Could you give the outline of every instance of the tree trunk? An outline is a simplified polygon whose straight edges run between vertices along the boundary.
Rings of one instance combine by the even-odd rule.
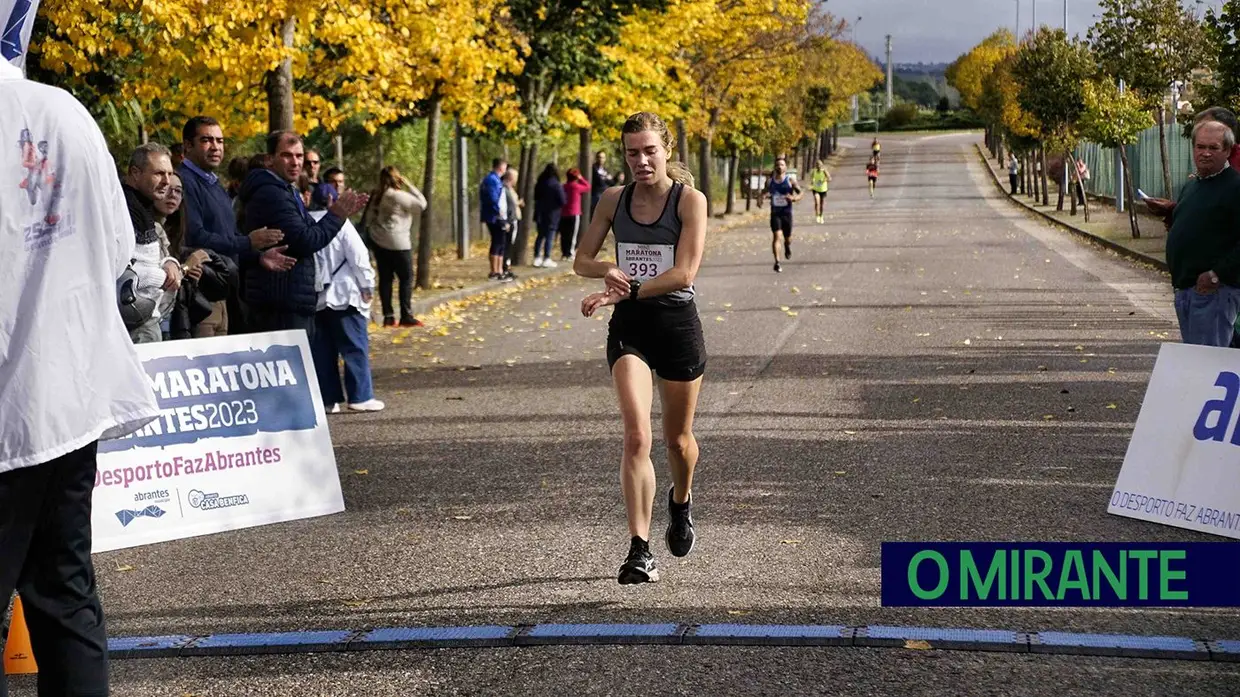
[[[1049,208],[1048,181],[1048,176],[1046,154],[1045,148],[1039,148],[1041,176],[1042,198],[1042,205]]]
[[[839,127],[838,123],[833,125],[832,130],[832,152],[838,151],[839,147],[838,141],[839,137]]]
[[[1002,167],[1005,163],[1004,143],[1002,133],[1001,131],[998,136],[998,150],[996,158],[997,162]]]
[[[341,134],[337,133],[333,138],[335,161],[336,165],[344,169],[344,160],[343,139]]]
[[[385,165],[385,156],[383,138],[383,131],[379,130],[375,134],[377,155],[378,167],[381,171]]]
[[[1158,119],[1161,161],[1164,186],[1164,196],[1170,199],[1173,195],[1173,187],[1170,168],[1168,144],[1166,131],[1165,104],[1159,106],[1158,115]]]
[[[435,172],[437,162],[442,99],[437,94],[432,97],[427,120],[426,159],[422,192],[428,203],[422,212],[419,228],[415,286],[420,289],[429,289],[431,284],[431,264],[433,228]]]
[[[687,166],[690,160],[687,129],[684,119],[680,118],[675,120],[675,126],[677,130],[677,141],[678,159]]]
[[[510,255],[513,266],[523,265],[530,237],[530,227],[532,226],[534,209],[533,202],[534,176],[539,149],[539,143],[537,139],[523,148],[523,159],[526,163],[525,168],[526,172],[525,176],[519,179],[517,189],[519,197],[526,203],[522,212],[513,251]]]
[[[1058,183],[1057,208],[1057,212],[1062,212],[1064,209],[1065,196],[1068,192],[1069,181],[1067,168],[1067,157],[1063,157],[1063,169]],[[1075,208],[1075,198],[1073,198],[1073,212]]]
[[[1074,202],[1073,208],[1075,212],[1075,188],[1079,186],[1082,193],[1082,203],[1085,222],[1090,223],[1090,214],[1088,196],[1084,194],[1084,185],[1082,181],[1075,157],[1069,152],[1067,158],[1071,165],[1075,183],[1073,200]]]
[[[294,130],[294,122],[292,60],[290,55],[282,61],[277,68],[268,73],[266,81],[269,113],[269,132]],[[285,49],[292,49],[295,40],[296,18],[290,15],[284,20],[281,28],[282,40]]]
[[[591,128],[580,128],[579,133],[578,169],[587,182],[591,181],[591,175],[589,171],[591,143]],[[582,213],[579,225],[579,229],[583,234],[589,224],[591,213],[590,207],[591,191],[586,191],[581,194]]]
[[[1129,205],[1126,207],[1128,211],[1132,235],[1133,239],[1139,239],[1141,236],[1139,224],[1136,216],[1135,195],[1128,159],[1126,146],[1122,145],[1118,148],[1124,173],[1124,184],[1127,194]]]
[[[700,140],[699,161],[700,170],[698,185],[698,189],[706,195],[707,203],[707,212],[708,220],[713,214],[713,203],[710,186],[711,182],[710,164],[711,150],[710,136],[708,135]]]
[[[725,215],[732,215],[735,211],[735,196],[738,176],[739,158],[737,151],[734,147],[730,155],[729,164],[728,191],[727,191]]]

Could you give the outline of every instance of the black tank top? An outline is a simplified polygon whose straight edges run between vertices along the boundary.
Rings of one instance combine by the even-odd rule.
[[[612,224],[613,233],[615,237],[617,262],[623,272],[644,282],[651,280],[673,266],[682,226],[678,213],[678,206],[684,184],[674,182],[669,192],[661,215],[653,224],[647,225],[635,221],[632,217],[630,207],[635,184],[628,184],[622,192]],[[645,298],[640,302],[668,306],[683,306],[694,300],[695,289],[691,286],[660,296]]]

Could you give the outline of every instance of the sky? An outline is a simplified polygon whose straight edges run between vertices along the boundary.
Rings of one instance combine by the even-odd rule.
[[[951,62],[1000,27],[1015,28],[1017,0],[826,0],[825,8],[837,17],[856,24],[856,39],[871,55],[881,57],[885,52],[885,35],[892,34],[893,61],[897,63],[936,62]],[[1064,0],[1019,0],[1021,33],[1031,28],[1035,3],[1038,25],[1063,26]],[[1099,13],[1096,0],[1068,0],[1068,33],[1085,35]],[[1202,0],[1206,7],[1219,7],[1224,0]]]

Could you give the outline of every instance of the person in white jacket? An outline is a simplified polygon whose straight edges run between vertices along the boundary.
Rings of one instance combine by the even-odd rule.
[[[121,187],[127,201],[135,242],[131,265],[137,276],[135,308],[141,308],[141,316],[131,319],[128,312],[124,314],[134,343],[149,343],[162,341],[161,322],[172,310],[185,269],[168,248],[166,237],[161,235],[155,218],[154,201],[165,197],[174,174],[169,149],[157,143],[147,143],[136,148],[130,158],[127,171]]]
[[[107,633],[92,561],[91,509],[97,468],[97,441],[131,434],[160,415],[156,398],[122,321],[117,300],[117,282],[131,259],[135,238],[113,160],[97,123],[76,99],[63,90],[23,79],[20,63],[38,0],[20,17],[7,0],[0,0],[0,17],[18,23],[0,44],[0,142],[6,154],[0,160],[0,391],[0,608],[6,607],[15,588],[22,600],[38,667],[38,693],[45,695],[108,695]],[[8,692],[0,673],[0,697]]]
[[[316,326],[311,349],[323,401],[328,413],[339,413],[344,403],[350,411],[380,411],[386,405],[374,397],[370,366],[368,330],[371,302],[375,285],[375,275],[365,243],[352,223],[346,220],[340,231],[330,244],[315,254],[318,295]],[[340,364],[342,358],[344,366],[344,390],[341,389]],[[318,220],[326,211],[310,211],[311,216]]]

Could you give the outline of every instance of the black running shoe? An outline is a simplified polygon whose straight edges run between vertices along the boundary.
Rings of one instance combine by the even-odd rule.
[[[774,264],[774,271],[778,273],[782,273],[781,265],[777,260]]]
[[[669,490],[668,504],[669,522],[666,534],[666,542],[669,550],[674,557],[685,557],[692,551],[695,540],[695,534],[691,514],[692,494],[687,502],[683,504],[675,503],[673,495],[674,487]]]
[[[784,242],[784,252],[786,260],[790,260],[792,256],[791,247],[790,242]]]
[[[626,560],[619,570],[618,582],[623,585],[643,583],[653,583],[659,581],[659,575],[653,556],[650,552],[648,542],[638,537],[634,536],[631,541],[630,551]]]

